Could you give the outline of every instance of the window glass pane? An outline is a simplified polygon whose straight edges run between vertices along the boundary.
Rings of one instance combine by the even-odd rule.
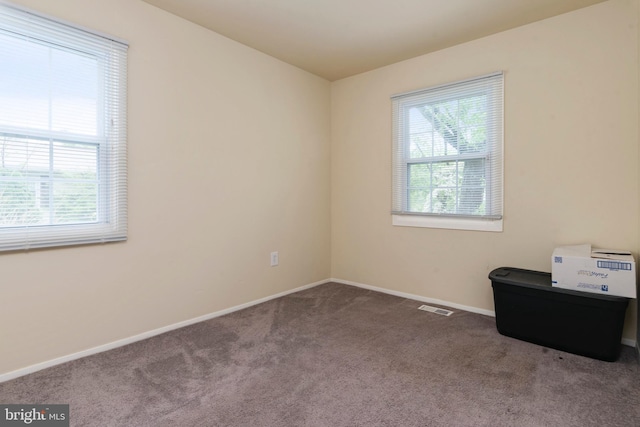
[[[53,184],[53,224],[91,222],[97,220],[97,200],[99,191],[98,180],[98,146],[93,144],[68,143],[54,142],[53,147],[53,176],[55,180]]]
[[[460,162],[461,176],[460,174],[461,182],[459,200],[459,206],[458,213],[469,215],[482,215],[486,214],[486,207],[484,201],[485,197],[486,173],[486,159],[470,159]]]
[[[48,222],[47,207],[42,205],[42,201],[47,202],[48,194],[43,194],[41,184],[49,179],[49,143],[42,140],[12,137],[0,135],[0,226],[18,226],[42,224]]]
[[[453,155],[457,154],[458,144],[458,100],[449,100],[449,101],[431,104],[426,106],[423,110],[425,115],[431,121],[435,131],[437,144],[433,155],[440,156]]]
[[[0,225],[5,226],[41,225],[94,221],[97,217],[97,201],[99,192],[98,175],[98,146],[94,144],[51,142],[37,139],[15,138],[0,135]]]
[[[97,135],[98,65],[96,59],[75,53],[51,48],[51,62],[50,66],[51,72],[51,97],[52,131],[90,135]]]
[[[0,33],[0,65],[0,126],[26,128],[87,135],[97,135],[98,123],[98,63],[96,58],[72,51],[53,48],[43,44]]]
[[[97,179],[98,157],[98,148],[97,144],[66,143],[56,142],[53,145],[53,174],[55,178],[80,179],[89,179],[93,180]]]
[[[426,212],[473,215],[485,215],[485,177],[486,171],[484,158],[478,159],[467,159],[458,161],[414,164],[408,164],[408,183],[409,205],[412,212]]]
[[[459,128],[459,151],[461,154],[472,153],[479,153],[486,151],[486,143],[487,137],[486,126],[471,126],[469,127],[463,127]]]
[[[457,162],[442,162],[433,164],[433,187],[451,187],[455,188],[458,184]]]
[[[484,94],[463,98],[459,99],[458,134],[458,148],[461,153],[470,152],[481,152],[486,151],[487,143],[487,96]]]
[[[446,101],[426,104],[420,107],[412,107],[409,114],[410,148],[410,158],[437,156],[453,156],[466,153],[482,152],[486,150],[487,136],[487,116],[486,95],[481,94]]]
[[[17,178],[38,177],[49,174],[50,153],[49,148],[50,145],[48,141],[24,138],[4,136],[0,134],[0,174],[4,177],[13,177]]]
[[[429,121],[423,116],[422,109],[414,107],[409,109],[409,158],[418,158],[431,157],[433,154],[433,129]]]
[[[410,210],[414,212],[428,212],[430,208],[430,196],[431,192],[428,190],[420,190],[412,189],[408,192],[409,199],[408,201]]]
[[[457,149],[457,100],[447,102],[423,105],[419,110],[423,120],[427,121],[432,132],[433,148],[431,156],[439,156],[454,155],[458,154]]]
[[[485,187],[475,187],[465,186],[467,187],[460,187],[459,194],[460,205],[457,213],[468,215],[484,215],[487,213],[486,209],[485,198],[486,194]]]
[[[426,188],[431,186],[431,164],[410,164],[408,167],[408,184],[409,188]]]
[[[97,219],[97,183],[93,182],[53,182],[53,201],[54,199],[53,220],[53,224],[68,224],[88,222],[95,222]]]
[[[432,193],[432,208],[431,212],[436,213],[455,213],[456,209],[456,188],[435,188]]]
[[[430,164],[412,164],[408,166],[408,181],[409,197],[408,204],[411,211],[416,212],[449,213],[456,213],[456,208],[458,199],[457,194],[461,178],[458,172],[459,168],[458,162],[441,162]]]
[[[42,223],[44,219],[43,212],[39,206],[38,183],[17,177],[9,180],[2,176],[0,179],[0,227],[32,225]]]
[[[49,128],[49,92],[48,77],[49,49],[45,46],[0,33],[0,65],[0,118],[0,126],[22,127],[44,130]]]

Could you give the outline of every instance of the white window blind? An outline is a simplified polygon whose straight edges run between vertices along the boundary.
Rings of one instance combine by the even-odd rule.
[[[502,72],[392,97],[393,111],[393,187],[392,213],[396,215],[416,215],[489,220],[501,220],[503,204],[503,77]]]
[[[125,240],[127,235],[126,110],[127,44],[5,4],[0,4],[0,251]]]

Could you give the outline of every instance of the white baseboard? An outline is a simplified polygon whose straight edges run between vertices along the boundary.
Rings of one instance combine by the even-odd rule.
[[[400,297],[444,306],[489,316],[495,317],[495,311],[478,308],[408,293],[401,292],[341,279],[333,278],[309,284],[256,300],[229,308],[180,322],[92,348],[8,372],[0,375],[0,383],[71,361],[117,348],[177,329],[225,315],[240,310],[274,299],[330,282],[334,282],[358,287]],[[622,344],[637,348],[640,358],[640,344],[635,340],[623,338]]]
[[[626,338],[622,338],[621,342],[623,343],[621,344],[631,347],[636,347],[637,342],[636,341],[636,340]]]
[[[412,299],[417,301],[435,304],[480,314],[495,317],[495,311],[483,309],[475,307],[467,306],[451,302],[422,296],[418,295],[391,290],[351,281],[333,278],[328,281],[350,285],[366,289],[388,294],[404,298]],[[636,340],[624,338],[622,338],[620,342],[624,345],[637,348],[639,356],[640,358],[640,347]]]
[[[416,300],[422,302],[430,303],[458,309],[488,316],[495,317],[495,311],[488,310],[475,307],[468,306],[446,301],[403,292],[395,291],[387,289],[341,279],[332,278],[330,281],[354,286],[387,294],[404,298]]]
[[[331,280],[327,279],[309,284],[276,294],[229,308],[173,324],[109,343],[47,361],[39,363],[16,370],[5,373],[0,375],[0,383],[71,361],[110,350],[130,344],[177,329],[225,315],[240,310],[274,299],[317,286],[323,284],[327,283]]]

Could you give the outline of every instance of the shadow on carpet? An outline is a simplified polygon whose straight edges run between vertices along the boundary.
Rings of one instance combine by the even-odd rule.
[[[507,426],[640,426],[640,369],[632,348],[624,347],[617,363],[602,362],[501,336],[495,328],[495,318],[457,310],[450,318],[418,310],[420,302],[340,284],[329,283],[113,350],[77,360],[0,384],[0,403],[69,403],[72,426]]]

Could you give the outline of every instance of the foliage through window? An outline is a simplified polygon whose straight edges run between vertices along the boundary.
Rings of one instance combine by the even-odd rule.
[[[126,44],[4,4],[0,4],[0,132],[0,250],[5,250],[122,240],[126,238]]]
[[[501,219],[502,213],[502,73],[397,96],[393,98],[394,116],[393,204],[392,212],[397,215],[417,215],[483,219],[488,221]]]

